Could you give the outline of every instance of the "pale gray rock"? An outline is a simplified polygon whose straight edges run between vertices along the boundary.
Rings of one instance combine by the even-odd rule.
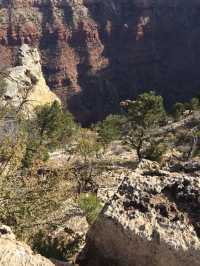
[[[0,266],[53,266],[54,264],[45,258],[40,255],[36,254],[34,254],[30,247],[23,243],[19,242],[16,240],[14,235],[9,227],[2,225],[0,227]]]
[[[27,44],[23,44],[18,52],[18,65],[14,67],[10,68],[6,70],[5,79],[5,90],[3,100],[3,104],[5,105],[9,104],[14,107],[17,108],[25,102],[23,106],[26,112],[32,112],[35,107],[49,103],[50,105],[54,100],[60,102],[59,98],[51,91],[47,85],[42,72],[40,56],[36,48],[29,47]]]
[[[158,163],[152,163],[144,160],[131,175],[125,177],[114,196],[104,208],[102,212],[88,233],[85,247],[83,251],[79,256],[77,260],[81,266],[109,266],[111,265],[124,266],[195,266],[200,266],[200,213],[199,209],[200,203],[200,179],[189,175],[160,171]]]

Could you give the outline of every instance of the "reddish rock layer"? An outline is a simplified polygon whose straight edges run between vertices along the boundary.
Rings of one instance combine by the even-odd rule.
[[[166,97],[168,103],[178,100],[185,100],[197,93],[200,86],[199,70],[200,66],[200,18],[199,14],[200,4],[197,0],[186,1],[170,0],[164,1],[140,0],[28,0],[2,0],[0,6],[0,53],[1,67],[15,64],[15,58],[16,48],[23,43],[39,47],[43,60],[43,70],[49,86],[62,98],[65,103],[68,98],[68,104],[79,120],[85,123],[100,119],[107,113],[118,110],[118,102],[122,99],[133,97],[142,91],[149,89],[156,89]]]

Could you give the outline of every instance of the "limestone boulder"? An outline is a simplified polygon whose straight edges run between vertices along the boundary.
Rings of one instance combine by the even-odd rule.
[[[76,261],[82,266],[108,266],[112,265],[123,266],[195,266],[200,266],[200,214],[199,210],[200,202],[200,178],[196,176],[192,176],[188,174],[180,174],[176,172],[171,173],[166,171],[159,170],[159,165],[144,161],[139,166],[132,174],[126,176],[119,186],[117,191],[109,202],[105,206],[102,212],[87,234],[86,246]]]

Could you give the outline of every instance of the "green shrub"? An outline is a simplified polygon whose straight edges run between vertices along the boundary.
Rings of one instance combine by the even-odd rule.
[[[168,146],[164,143],[158,143],[154,142],[152,143],[151,143],[149,147],[146,149],[144,157],[149,160],[160,162],[161,159],[163,155],[167,150]]]
[[[51,258],[63,261],[65,261],[76,254],[79,250],[82,242],[82,237],[79,235],[74,233],[72,230],[66,228],[58,233],[56,233],[55,229],[51,230],[39,230],[34,236],[32,242],[32,246],[33,250],[48,258]]]
[[[175,120],[179,120],[182,116],[185,110],[185,107],[183,103],[182,103],[176,102],[178,103],[175,103],[173,107],[172,114],[175,119]]]
[[[122,106],[126,107],[128,111],[128,122],[126,126],[127,130],[127,134],[124,137],[124,142],[129,145],[136,150],[139,161],[143,158],[143,151],[147,143],[151,143],[154,139],[154,133],[161,124],[165,124],[167,116],[165,110],[162,96],[157,95],[153,92],[147,92],[138,96],[135,101],[129,101],[124,102]]]
[[[82,209],[86,216],[88,223],[91,224],[94,222],[100,212],[102,208],[100,201],[95,194],[91,193],[84,193],[80,195],[78,202],[81,209]]]
[[[77,126],[74,121],[72,115],[68,111],[64,113],[59,103],[55,101],[52,105],[46,104],[48,105],[41,106],[36,108],[36,116],[31,121],[27,121],[27,130],[28,134],[26,152],[22,164],[22,168],[31,168],[36,160],[44,161],[48,160],[48,152],[53,150],[56,148],[63,147],[67,142],[72,135],[75,130]]]
[[[120,139],[121,135],[121,129],[125,119],[123,116],[117,115],[108,115],[105,120],[101,122],[96,125],[96,130],[101,138],[104,144],[107,144],[111,142],[112,141]]]

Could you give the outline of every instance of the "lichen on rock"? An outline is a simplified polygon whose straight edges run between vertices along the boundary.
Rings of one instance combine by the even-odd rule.
[[[124,178],[117,191],[111,200],[104,208],[102,212],[88,233],[85,249],[79,256],[78,261],[81,266],[98,266],[102,265],[106,266],[110,265],[127,266],[139,265],[142,266],[164,266],[168,265],[173,266],[190,266],[188,265],[198,266],[200,259],[200,215],[199,211],[200,199],[200,182],[198,178],[190,175],[160,171],[157,166],[153,165],[153,171],[150,171],[150,162],[144,162],[129,176]]]

